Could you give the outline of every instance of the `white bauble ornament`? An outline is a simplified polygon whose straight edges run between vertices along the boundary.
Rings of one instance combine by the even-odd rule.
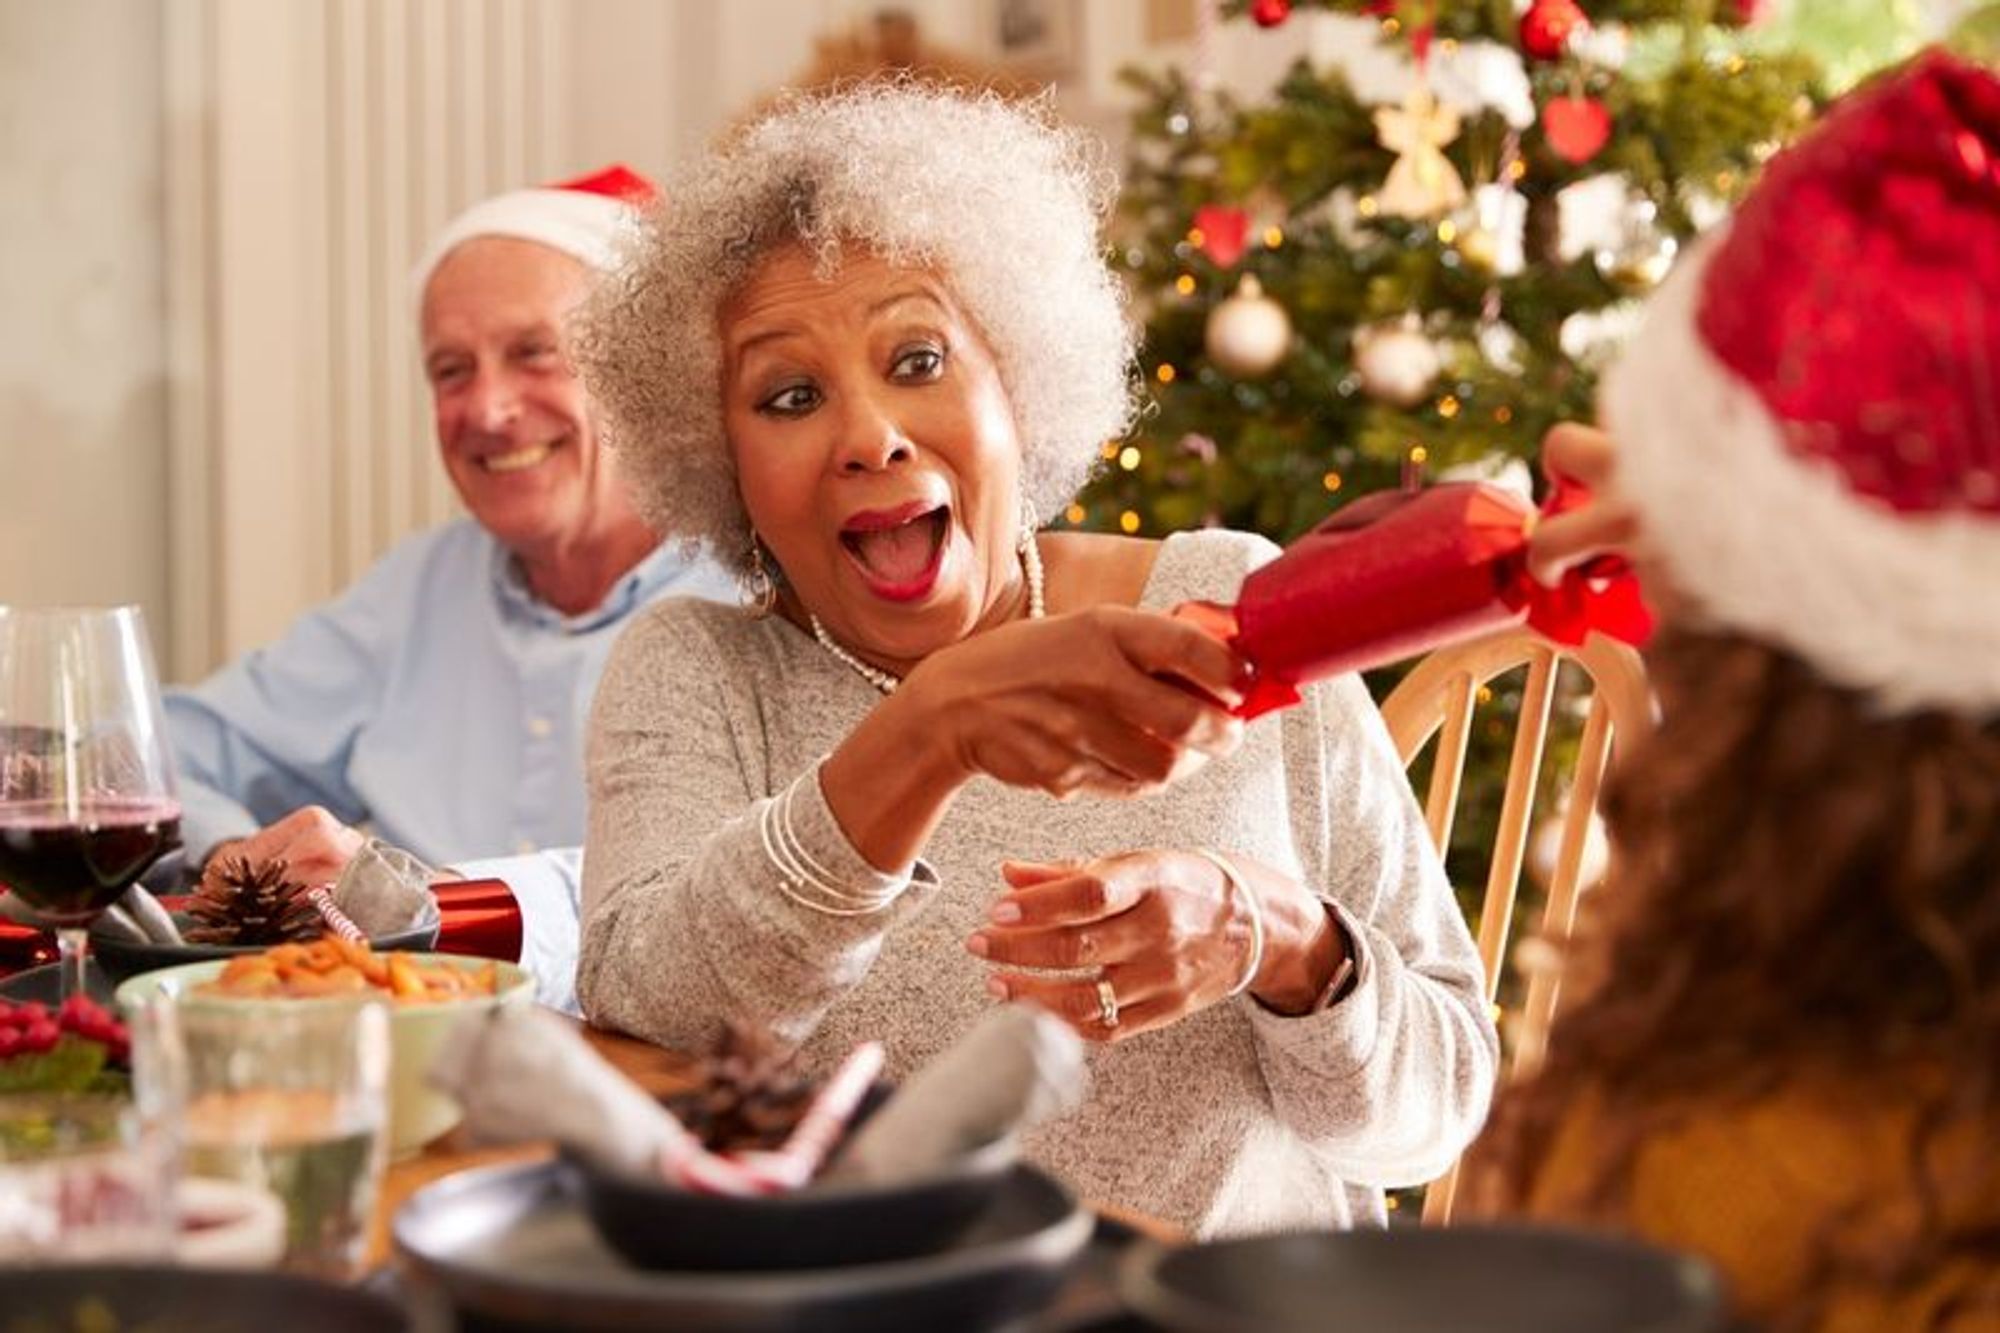
[[[1559,343],[1565,355],[1576,362],[1594,368],[1603,368],[1623,345],[1637,332],[1644,306],[1642,301],[1630,300],[1611,305],[1597,311],[1576,313],[1565,318],[1559,329]]]
[[[1527,868],[1534,881],[1546,890],[1551,884],[1560,850],[1564,821],[1569,813],[1566,801],[1555,814],[1541,823],[1532,834],[1526,853]],[[1586,890],[1593,888],[1603,880],[1609,868],[1610,852],[1608,838],[1600,816],[1594,810],[1587,818],[1577,877],[1579,887]]]
[[[1354,364],[1363,388],[1370,397],[1406,409],[1423,400],[1442,369],[1442,360],[1436,345],[1421,332],[1413,318],[1396,322],[1371,326],[1358,330],[1354,339]]]
[[[1235,293],[1211,309],[1205,328],[1204,347],[1210,360],[1224,372],[1238,379],[1257,378],[1268,374],[1284,360],[1292,340],[1292,324],[1283,306],[1264,294],[1255,276],[1244,275]]]
[[[1638,200],[1629,205],[1622,213],[1622,229],[1607,237],[1593,252],[1593,261],[1599,272],[1613,284],[1628,290],[1647,291],[1662,282],[1672,267],[1678,252],[1678,240],[1656,227],[1656,208],[1650,201]]]

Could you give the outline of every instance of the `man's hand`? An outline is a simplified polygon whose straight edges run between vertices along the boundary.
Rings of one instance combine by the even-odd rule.
[[[211,879],[230,859],[241,857],[256,865],[280,859],[287,863],[287,878],[310,886],[334,882],[365,843],[365,835],[341,822],[321,806],[303,807],[248,837],[217,844],[203,867],[203,880]]]

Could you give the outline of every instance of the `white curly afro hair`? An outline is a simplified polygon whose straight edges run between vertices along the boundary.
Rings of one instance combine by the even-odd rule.
[[[904,82],[871,83],[784,102],[682,173],[665,191],[617,275],[598,286],[573,327],[575,355],[645,517],[669,539],[705,542],[720,561],[746,575],[751,537],[722,423],[719,309],[766,254],[800,243],[831,273],[847,244],[938,274],[992,347],[1023,444],[1024,497],[1041,519],[1066,504],[1087,478],[1105,442],[1123,433],[1133,414],[1135,336],[1122,289],[1104,261],[1098,237],[1117,185],[1095,140],[1055,123],[1046,108]]]

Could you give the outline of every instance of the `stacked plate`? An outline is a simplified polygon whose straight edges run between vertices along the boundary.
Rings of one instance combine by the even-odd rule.
[[[1013,1165],[980,1186],[983,1201],[958,1234],[903,1225],[911,1188],[848,1191],[814,1206],[835,1208],[802,1226],[785,1214],[813,1197],[738,1203],[735,1210],[769,1208],[768,1228],[748,1216],[724,1267],[642,1268],[624,1256],[673,1261],[707,1245],[698,1197],[684,1195],[649,1213],[628,1197],[614,1210],[588,1197],[603,1186],[572,1166],[550,1162],[463,1172],[419,1192],[396,1215],[393,1237],[413,1294],[438,1293],[453,1307],[462,1333],[569,1333],[670,1328],[690,1333],[930,1333],[977,1333],[1018,1319],[1046,1304],[1091,1236],[1091,1217],[1061,1185],[1032,1168]],[[810,1247],[815,1232],[837,1242],[842,1234],[898,1235],[907,1239],[861,1262],[822,1262],[839,1255]],[[599,1230],[599,1220],[620,1235],[616,1245]]]
[[[1616,1237],[1562,1229],[1499,1225],[1269,1236],[1171,1249],[1143,1241],[1126,1252],[1117,1272],[1117,1290],[1134,1315],[1080,1325],[1072,1333],[1317,1333],[1337,1328],[1382,1333],[1713,1333],[1725,1326],[1721,1287],[1713,1270],[1698,1260]]]
[[[377,1295],[308,1278],[275,1273],[203,1268],[108,1265],[82,1265],[39,1268],[0,1268],[0,1306],[7,1329],[199,1330],[203,1333],[356,1333],[404,1333],[411,1325],[398,1304]]]
[[[187,963],[223,959],[264,952],[270,945],[247,946],[139,941],[99,931],[91,934],[91,948],[94,959],[115,985],[137,975]],[[434,907],[420,924],[402,930],[374,935],[368,940],[374,951],[428,951],[436,942],[440,928],[440,918]],[[183,933],[198,923],[183,910],[170,914]]]

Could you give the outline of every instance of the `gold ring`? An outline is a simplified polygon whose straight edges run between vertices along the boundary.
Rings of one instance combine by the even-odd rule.
[[[1106,1029],[1114,1029],[1119,1026],[1120,1016],[1120,1007],[1111,982],[1107,979],[1100,977],[1095,983],[1098,1002],[1099,1020]]]

